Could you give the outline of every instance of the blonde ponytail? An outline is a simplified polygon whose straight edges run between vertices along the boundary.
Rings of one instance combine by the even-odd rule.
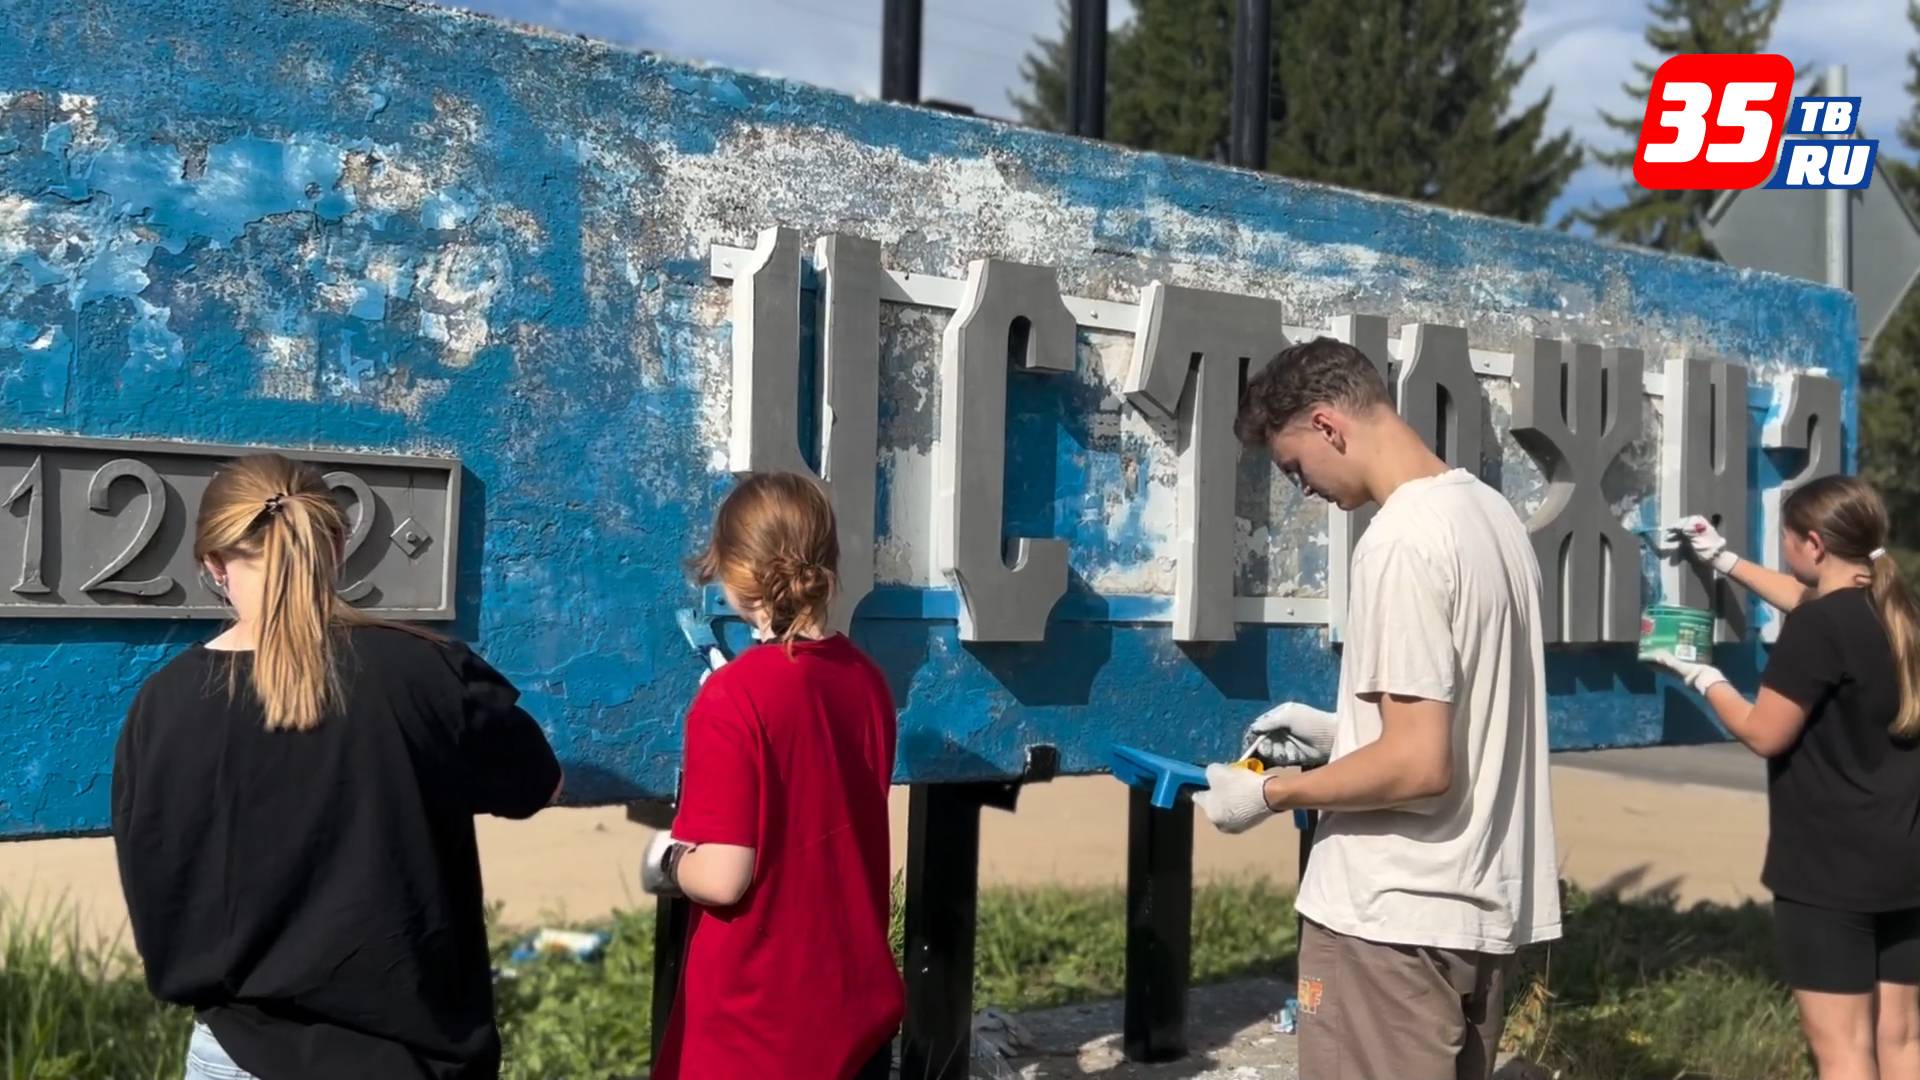
[[[1897,737],[1910,740],[1920,738],[1920,608],[1902,579],[1896,561],[1882,549],[1876,549],[1870,563],[1871,582],[1869,588],[1871,602],[1886,632],[1895,662],[1901,693],[1900,710],[1889,731]]]
[[[250,679],[252,691],[263,707],[268,730],[310,731],[340,705],[344,695],[336,657],[341,627],[376,622],[343,602],[334,591],[348,523],[316,468],[275,454],[262,454],[239,459],[221,470],[205,490],[196,526],[195,555],[202,561],[211,556],[259,558],[263,568],[262,607]],[[238,665],[229,666],[229,693],[238,693]]]

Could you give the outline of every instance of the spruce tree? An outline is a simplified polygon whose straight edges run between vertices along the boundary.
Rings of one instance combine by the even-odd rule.
[[[1665,251],[1716,258],[1699,230],[1699,221],[1718,196],[1719,192],[1646,190],[1630,180],[1643,118],[1642,110],[1625,115],[1602,114],[1605,122],[1628,140],[1622,149],[1596,153],[1597,160],[1628,175],[1622,204],[1579,211],[1572,216],[1591,225],[1599,235]],[[1653,19],[1644,38],[1664,59],[1673,55],[1695,53],[1764,53],[1783,0],[1651,0],[1648,7]],[[1625,88],[1634,103],[1644,106],[1658,64],[1636,63],[1640,83]]]
[[[1069,126],[1069,81],[1071,73],[1070,12],[1067,0],[1060,0],[1060,30],[1057,38],[1036,38],[1033,49],[1023,57],[1019,68],[1027,89],[1026,95],[1009,95],[1022,123],[1030,127],[1053,131],[1066,131]],[[1109,88],[1112,83],[1112,63],[1109,57]],[[1113,35],[1109,36],[1109,53],[1113,44]]]
[[[1231,96],[1231,0],[1137,0],[1133,20],[1108,35],[1106,139],[1126,146],[1222,161],[1226,154]],[[1067,130],[1071,54],[1068,13],[1063,2],[1059,37],[1038,40],[1021,65],[1028,93],[1011,99],[1024,123],[1052,130]]]
[[[1520,21],[1522,0],[1287,0],[1280,72],[1282,88],[1272,168],[1281,174],[1528,221],[1540,221],[1583,157],[1570,132],[1545,135],[1550,94],[1515,111],[1512,96],[1534,57],[1512,58],[1509,52]]]
[[[1514,61],[1508,55],[1520,16],[1521,0],[1286,0],[1275,11],[1269,167],[1274,173],[1538,222],[1581,160],[1570,133],[1545,135],[1547,96],[1514,112],[1511,98],[1532,57]],[[1110,40],[1107,138],[1148,150],[1224,160],[1230,126],[1233,7],[1231,0],[1138,0],[1135,18]],[[1039,41],[1023,66],[1029,94],[1014,101],[1027,122],[1056,129],[1064,126],[1068,56],[1063,21],[1061,38]]]
[[[1881,492],[1888,505],[1896,541],[1911,583],[1920,569],[1920,442],[1914,435],[1920,423],[1920,288],[1909,292],[1873,344],[1862,371],[1861,432],[1862,472]],[[1908,152],[1920,151],[1920,46],[1908,51],[1910,111],[1897,127],[1899,138]],[[1911,206],[1920,205],[1920,170],[1909,162],[1883,153],[1877,162],[1878,182],[1895,182]],[[1920,32],[1920,0],[1909,0],[1908,18],[1916,32]]]

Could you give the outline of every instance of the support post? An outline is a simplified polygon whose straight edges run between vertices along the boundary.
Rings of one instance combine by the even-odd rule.
[[[1826,283],[1836,288],[1852,291],[1852,280],[1850,191],[1845,189],[1829,189],[1824,192],[1826,237]],[[1847,79],[1845,66],[1835,65],[1825,73],[1822,92],[1828,96],[1845,96]]]
[[[1238,0],[1234,31],[1230,125],[1230,163],[1238,167],[1265,170],[1268,158],[1268,131],[1271,77],[1271,17],[1273,0]]]
[[[1126,965],[1123,1034],[1123,1050],[1129,1060],[1152,1063],[1174,1061],[1186,1055],[1187,999],[1191,973],[1191,926],[1194,807],[1185,793],[1169,810],[1153,807],[1149,790],[1137,787],[1129,789],[1128,869],[1126,911]]]
[[[1298,833],[1298,881],[1303,882],[1317,828],[1319,812],[1310,810],[1295,810],[1294,820]],[[1304,918],[1296,910],[1296,956],[1299,945],[1304,936]]]
[[[881,92],[885,100],[912,103],[920,102],[920,80],[923,39],[922,26],[925,0],[885,0],[883,19],[882,67]]]
[[[692,909],[692,903],[683,897],[660,896],[656,900],[652,993],[651,1060],[659,1060],[663,1040],[668,1029],[677,992],[682,980]]]
[[[980,811],[990,794],[982,789],[1006,789],[1007,784],[916,784],[910,791],[907,858],[905,872],[904,955],[906,1001],[900,1075],[921,1080],[967,1080],[971,1057],[972,986],[977,912]]]
[[[1107,0],[1073,0],[1071,19],[1072,60],[1069,87],[1069,112],[1072,134],[1097,139],[1104,139],[1107,32]]]

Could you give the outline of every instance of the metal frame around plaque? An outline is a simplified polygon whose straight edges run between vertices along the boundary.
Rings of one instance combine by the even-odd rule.
[[[122,439],[63,435],[40,432],[0,432],[0,448],[36,448],[100,452],[130,456],[163,455],[226,460],[260,453],[271,453],[324,466],[367,466],[393,470],[417,470],[443,473],[447,476],[444,514],[438,522],[438,538],[446,548],[438,581],[441,603],[431,606],[376,606],[366,610],[384,617],[414,621],[444,621],[456,618],[460,510],[463,466],[459,458],[259,445],[248,446],[151,439]],[[178,620],[228,617],[231,609],[223,605],[190,603],[174,605],[108,604],[90,605],[0,603],[0,619],[151,619]],[[11,577],[19,568],[0,565],[0,576]]]

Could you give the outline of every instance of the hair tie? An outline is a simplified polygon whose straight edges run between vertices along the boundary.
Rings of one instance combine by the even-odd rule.
[[[284,493],[279,493],[267,498],[264,503],[264,513],[270,517],[277,516],[281,511],[283,503],[288,496]]]
[[[1884,547],[1879,547],[1870,552],[1868,558],[1870,562],[1877,561],[1888,554]]]

